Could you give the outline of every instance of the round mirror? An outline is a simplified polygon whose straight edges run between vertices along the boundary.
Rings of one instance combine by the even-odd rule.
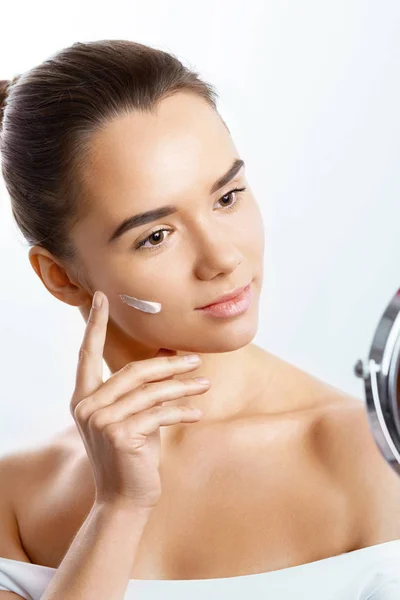
[[[389,303],[380,319],[373,338],[368,359],[364,360],[358,360],[354,368],[356,375],[364,380],[368,417],[373,436],[383,456],[393,469],[400,475],[400,320],[400,288]]]

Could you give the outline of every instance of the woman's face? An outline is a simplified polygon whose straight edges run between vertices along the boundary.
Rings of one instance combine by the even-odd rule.
[[[205,353],[232,351],[250,343],[257,330],[259,297],[263,273],[264,234],[262,218],[245,176],[245,168],[238,163],[240,157],[229,133],[219,115],[201,98],[189,93],[179,93],[161,101],[155,114],[135,113],[119,116],[95,133],[91,141],[91,154],[82,176],[83,192],[90,209],[86,217],[76,224],[71,233],[83,266],[84,276],[93,291],[100,289],[107,295],[110,307],[110,318],[128,337],[149,348],[167,348]],[[225,318],[212,317],[196,308],[212,302],[218,296],[234,288],[250,283],[253,296],[250,308],[240,316]],[[129,306],[120,299],[119,294],[161,303],[162,311],[156,314],[145,313]],[[173,204],[175,211],[155,219],[140,220],[114,235],[124,221],[142,213],[160,208]],[[239,166],[231,179],[212,191],[214,184],[231,169],[235,162]],[[229,193],[234,189],[244,187],[246,191]]]

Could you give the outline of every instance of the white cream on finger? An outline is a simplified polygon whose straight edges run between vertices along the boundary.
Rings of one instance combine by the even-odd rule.
[[[161,305],[160,303],[143,300],[138,299],[124,294],[119,295],[119,296],[123,302],[136,309],[146,313],[155,314],[161,312]]]

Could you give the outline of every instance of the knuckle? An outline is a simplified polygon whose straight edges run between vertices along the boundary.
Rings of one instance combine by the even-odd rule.
[[[106,436],[109,441],[115,446],[116,446],[122,442],[124,438],[124,432],[121,423],[109,423],[103,428],[103,432]]]
[[[73,409],[73,415],[75,419],[79,422],[83,422],[87,419],[88,415],[87,407],[86,403],[82,400],[75,406],[75,409]]]
[[[89,314],[88,320],[88,324],[89,322],[92,326],[93,325],[96,323],[96,317],[95,319],[96,311],[91,310]]]
[[[123,368],[130,371],[134,371],[134,373],[137,369],[137,363],[133,361],[132,362],[128,362]]]
[[[101,416],[99,412],[95,412],[89,417],[88,421],[88,425],[90,429],[94,431],[98,431],[98,432],[103,430],[105,425]]]
[[[121,371],[136,375],[139,371],[137,364],[134,362],[130,362],[128,363],[122,367]]]
[[[165,410],[165,407],[163,406],[151,406],[145,411],[148,413],[152,415],[156,415]]]
[[[181,368],[183,363],[182,362],[182,357],[180,356],[167,356],[162,359],[165,360],[167,365],[172,369]]]
[[[75,411],[77,407],[78,403],[78,399],[76,394],[76,390],[75,390],[71,398],[69,405],[70,414],[75,418]]]

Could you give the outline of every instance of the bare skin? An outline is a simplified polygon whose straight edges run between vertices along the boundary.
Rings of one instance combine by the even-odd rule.
[[[144,530],[130,578],[147,579],[187,579],[225,577],[265,572],[306,563],[400,537],[400,481],[380,455],[370,434],[363,403],[336,390],[255,346],[249,345],[246,356],[259,367],[273,367],[275,375],[273,387],[253,399],[251,411],[226,421],[186,424],[188,434],[163,449],[161,467],[163,493]],[[57,568],[93,504],[94,488],[88,461],[78,435],[73,426],[55,435],[46,446],[14,458],[10,487],[13,492],[13,505],[24,551],[17,550],[8,557]],[[275,399],[276,412],[265,409],[272,395]],[[278,399],[288,410],[278,410]]]
[[[251,343],[257,329],[259,296],[263,277],[264,234],[261,216],[242,169],[226,186],[209,196],[210,184],[240,157],[227,130],[215,113],[198,98],[181,94],[164,100],[156,114],[124,115],[96,134],[91,145],[92,152],[82,179],[90,209],[71,232],[81,262],[65,264],[37,245],[28,256],[38,277],[54,297],[79,309],[86,320],[94,291],[100,288],[109,298],[110,314],[104,358],[112,374],[129,362],[154,357],[162,347],[184,354],[195,351],[203,358],[200,368],[186,376],[207,376],[213,385],[205,394],[186,397],[184,403],[204,410],[199,422],[160,427],[162,494],[145,527],[130,577],[141,579],[184,579],[226,577],[270,571],[309,562],[400,537],[400,482],[380,455],[371,436],[363,403],[333,388]],[[40,447],[1,460],[2,512],[8,510],[8,542],[0,535],[0,556],[57,568],[93,504],[95,490],[90,465],[77,428],[74,423]],[[211,319],[194,310],[220,294],[251,280],[254,297],[249,311],[234,319]],[[179,205],[179,212],[125,233],[113,246],[106,243],[109,236],[125,217],[169,203]],[[118,297],[119,292],[163,303],[164,310],[156,315],[145,315],[123,304]],[[153,252],[133,250],[136,243],[164,226],[170,230],[168,241]],[[238,208],[229,213],[217,202],[234,187],[248,187]]]

